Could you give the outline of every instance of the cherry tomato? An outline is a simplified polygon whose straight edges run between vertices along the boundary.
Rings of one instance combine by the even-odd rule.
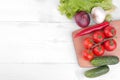
[[[93,53],[97,56],[102,56],[104,54],[105,50],[103,46],[101,45],[99,45],[93,48]]]
[[[94,42],[92,38],[90,37],[89,37],[85,39],[84,42],[84,47],[88,49],[92,47],[94,44]]]
[[[98,43],[104,40],[105,36],[103,32],[99,31],[97,31],[93,33],[93,38],[94,42]]]
[[[93,52],[87,49],[82,52],[84,58],[89,61],[93,59],[94,57],[94,56]]]
[[[114,27],[110,26],[107,26],[106,28],[105,26],[104,33],[107,38],[112,37],[116,35],[116,31]]]
[[[114,51],[112,50],[116,49],[117,45],[115,40],[113,39],[111,39],[104,42],[104,48],[108,51]]]

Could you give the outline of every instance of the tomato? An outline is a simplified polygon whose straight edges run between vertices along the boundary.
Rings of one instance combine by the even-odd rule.
[[[97,56],[102,56],[104,54],[105,50],[103,46],[101,45],[99,45],[93,48],[93,53]]]
[[[108,51],[112,51],[116,49],[117,45],[115,40],[113,39],[111,39],[104,42],[104,48]]]
[[[88,49],[92,47],[94,44],[94,42],[92,38],[90,37],[89,37],[85,39],[84,42],[84,47]]]
[[[107,38],[112,37],[116,35],[116,31],[114,27],[110,26],[107,26],[106,28],[105,26],[104,33]]]
[[[89,61],[93,59],[94,57],[94,56],[93,52],[87,49],[82,52],[84,58]]]
[[[98,43],[104,40],[105,36],[103,32],[101,31],[98,31],[94,32],[92,37],[93,37],[94,42]]]

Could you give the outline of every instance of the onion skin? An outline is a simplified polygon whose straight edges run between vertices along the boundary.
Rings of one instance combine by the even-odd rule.
[[[82,11],[78,13],[75,15],[75,20],[78,26],[82,27],[83,28],[88,26],[90,22],[90,17],[88,13],[84,11]]]

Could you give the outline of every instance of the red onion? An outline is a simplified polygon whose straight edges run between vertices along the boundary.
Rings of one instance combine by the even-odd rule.
[[[84,11],[82,11],[78,13],[75,15],[75,20],[78,25],[83,28],[88,26],[90,22],[90,17],[88,13]]]

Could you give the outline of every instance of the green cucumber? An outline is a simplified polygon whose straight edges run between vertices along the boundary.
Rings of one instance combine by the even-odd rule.
[[[84,75],[89,78],[94,78],[105,74],[109,71],[109,67],[105,65],[106,66],[101,66],[97,68],[96,68],[86,71]]]
[[[96,67],[106,65],[113,65],[118,63],[119,62],[119,58],[116,56],[100,56],[102,57],[97,57],[92,60],[91,63],[92,65]]]

